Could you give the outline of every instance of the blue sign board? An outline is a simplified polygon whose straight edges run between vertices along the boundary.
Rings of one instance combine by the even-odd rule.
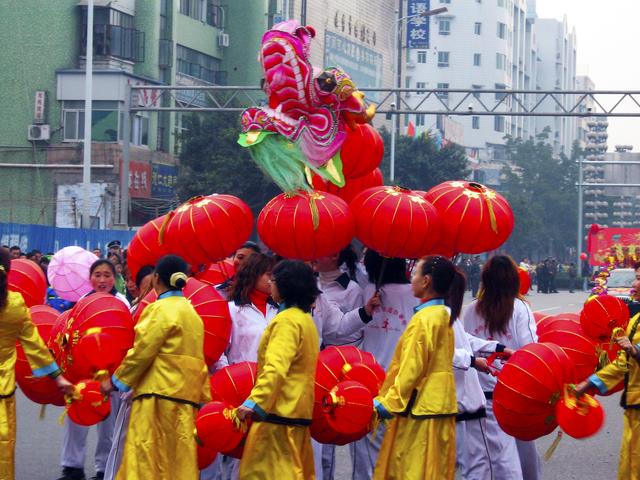
[[[408,0],[407,5],[407,18],[406,39],[407,48],[411,49],[418,48],[429,49],[429,17],[419,15],[430,10],[430,0]]]
[[[175,199],[177,196],[176,189],[178,174],[177,167],[174,165],[168,165],[156,163],[152,163],[151,197],[158,199]]]
[[[324,65],[328,67],[338,67],[348,73],[358,88],[372,88],[381,87],[382,83],[383,67],[383,56],[359,43],[354,42],[347,38],[332,32],[325,31],[325,42]]]

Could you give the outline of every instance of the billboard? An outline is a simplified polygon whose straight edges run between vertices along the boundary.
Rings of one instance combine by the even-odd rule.
[[[156,163],[152,163],[151,197],[159,199],[174,199],[177,197],[176,188],[178,175],[177,166]]]
[[[383,55],[359,43],[353,42],[348,38],[326,30],[325,35],[324,65],[327,67],[339,67],[349,74],[358,88],[376,88],[382,86],[383,72]]]
[[[589,255],[589,263],[593,266],[606,266],[608,263],[608,257],[613,256],[617,258],[618,263],[627,263],[626,260],[636,258],[640,255],[640,229],[636,228],[602,228],[595,224],[590,227],[587,239],[587,251]]]
[[[419,15],[430,10],[430,0],[407,0],[407,15],[406,38],[406,44],[409,49],[418,48],[429,49],[429,36],[430,32],[429,23],[429,17]]]

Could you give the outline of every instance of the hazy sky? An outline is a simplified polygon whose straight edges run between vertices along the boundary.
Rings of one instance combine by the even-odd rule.
[[[640,74],[638,22],[640,21],[640,0],[609,0],[605,2],[598,0],[537,0],[537,12],[539,17],[562,19],[565,14],[568,19],[569,27],[576,27],[578,47],[577,73],[589,75],[595,83],[597,90],[640,90]],[[610,119],[608,146],[611,150],[616,144],[629,144],[634,146],[634,150],[640,151],[640,118]],[[631,111],[640,111],[637,106]]]

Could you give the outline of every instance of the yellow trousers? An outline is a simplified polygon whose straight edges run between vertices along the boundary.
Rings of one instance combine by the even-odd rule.
[[[456,452],[456,435],[455,416],[439,418],[417,419],[409,417],[395,417],[388,426],[381,447],[373,477],[374,480],[453,480],[455,476]]]
[[[15,460],[16,426],[16,415],[15,394],[9,397],[0,399],[0,480],[14,480],[15,470]]]
[[[264,422],[253,422],[248,435],[240,465],[239,480],[264,480],[268,479],[285,480],[311,480],[315,479],[313,452],[310,439],[310,432],[308,427],[282,425]]]
[[[147,397],[133,401],[122,461],[116,477],[117,480],[199,480],[199,473],[197,462],[196,444],[194,436],[196,408],[190,405],[155,397]]]
[[[619,464],[618,475],[618,480],[640,480],[640,410],[636,409],[627,409],[624,413],[624,423]]]

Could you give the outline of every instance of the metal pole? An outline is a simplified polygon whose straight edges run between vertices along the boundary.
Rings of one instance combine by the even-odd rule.
[[[121,202],[119,223],[124,226],[128,226],[129,194],[130,151],[131,127],[132,122],[131,103],[131,86],[127,85],[125,89],[125,98],[123,112],[123,159],[121,168],[120,187],[120,194]]]
[[[92,98],[92,94],[93,32],[94,0],[87,0],[87,32],[86,55],[85,92],[85,112],[84,131],[83,154],[83,193],[82,216],[82,228],[90,228],[90,194],[91,172],[91,154]]]
[[[579,156],[578,161],[579,174],[578,191],[578,219],[577,242],[577,259],[576,266],[581,269],[582,265],[582,260],[579,258],[582,252],[583,232],[583,160],[582,156]]]
[[[395,57],[396,63],[394,75],[394,82],[396,88],[400,88],[400,71],[401,55],[399,51],[400,42],[399,41],[400,12],[396,8],[395,12],[394,23],[394,37],[393,50]],[[397,115],[394,114],[392,118],[391,144],[390,147],[390,181],[392,184],[395,180],[395,151],[396,133],[398,125],[397,119]],[[395,110],[399,105],[399,94],[396,94],[396,102],[392,109]]]

